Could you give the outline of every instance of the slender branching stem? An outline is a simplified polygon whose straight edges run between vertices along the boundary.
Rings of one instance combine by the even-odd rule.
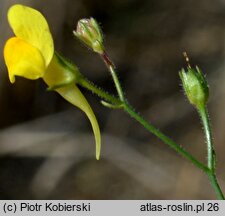
[[[135,112],[133,108],[126,102],[124,102],[101,89],[94,85],[86,79],[84,79],[78,83],[103,99],[113,104],[120,105],[124,110],[127,113],[142,125],[150,132],[152,133],[164,142],[173,149],[190,161],[197,167],[204,171],[204,172],[208,172],[208,168],[198,160],[196,159],[182,147],[165,135],[150,123],[143,118],[142,116]]]
[[[198,108],[199,113],[203,124],[204,130],[207,146],[207,158],[209,173],[208,171],[208,176],[211,183],[219,199],[224,199],[224,196],[220,187],[218,183],[215,171],[216,161],[216,156],[213,144],[212,131],[211,127],[208,113],[206,105]]]
[[[200,116],[203,124],[204,130],[207,146],[207,154],[208,168],[213,171],[215,170],[215,157],[216,157],[214,149],[213,144],[212,132],[208,114],[207,109],[205,106],[198,108]]]
[[[90,81],[87,79],[83,77],[80,80],[79,78],[79,82],[78,84],[87,89],[101,98],[115,105],[121,105],[123,102],[119,99],[112,95],[100,88],[95,85]]]
[[[106,53],[104,52],[101,56],[105,63],[112,76],[118,94],[118,98],[112,95],[101,89],[88,80],[84,77],[82,77],[78,80],[78,84],[87,89],[106,101],[107,101],[107,107],[114,107],[122,109],[138,122],[145,128],[161,140],[166,144],[177,152],[191,162],[198,168],[202,170],[207,175],[216,194],[218,199],[224,199],[224,196],[217,180],[215,172],[216,157],[215,152],[213,146],[212,134],[206,107],[199,109],[199,111],[203,124],[207,143],[208,157],[208,164],[207,166],[194,157],[191,153],[187,152],[183,147],[179,145],[147,121],[131,107],[125,98],[122,88],[115,69],[114,65]]]
[[[198,160],[196,159],[181,146],[179,145],[167,136],[164,134],[150,123],[143,118],[142,116],[135,112],[131,106],[127,104],[124,107],[125,112],[126,112],[137,121],[142,125],[150,132],[156,136],[166,144],[180,154],[190,161],[197,167],[206,172],[208,171],[208,168]]]
[[[100,54],[100,55],[105,63],[112,76],[117,92],[119,97],[121,101],[125,102],[124,92],[123,91],[119,80],[116,72],[115,67],[113,63],[110,59],[107,53],[105,52],[102,53],[104,54]]]
[[[218,199],[223,200],[225,199],[223,193],[219,184],[217,180],[216,174],[211,172],[208,172],[208,177],[211,184],[215,192]]]

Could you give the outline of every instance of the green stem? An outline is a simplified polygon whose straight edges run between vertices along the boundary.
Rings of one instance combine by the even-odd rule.
[[[208,171],[208,168],[203,164],[196,159],[182,147],[180,146],[168,137],[162,133],[156,128],[137,113],[135,112],[131,106],[127,103],[119,80],[117,74],[115,70],[115,67],[113,63],[106,52],[103,52],[103,54],[101,54],[101,56],[112,76],[115,85],[120,99],[123,104],[124,111],[126,112],[132,117],[136,120],[142,125],[150,132],[152,133],[173,149],[183,156],[189,160],[196,166],[206,172]]]
[[[100,55],[105,63],[112,76],[117,92],[119,97],[121,101],[125,102],[125,99],[123,91],[119,80],[116,72],[115,67],[113,63],[106,52],[102,53],[104,54],[100,54]]]
[[[161,132],[137,113],[134,111],[130,105],[126,104],[124,107],[124,110],[132,117],[142,125],[150,132],[156,136],[170,147],[176,151],[190,161],[197,167],[204,171],[204,172],[208,172],[208,168],[203,164],[196,159],[182,147],[176,143],[171,139]]]
[[[216,159],[216,155],[214,150],[212,134],[209,117],[206,106],[202,106],[204,107],[199,107],[198,110],[203,124],[205,136],[206,137],[207,149],[207,158],[209,173],[208,171],[208,176],[211,184],[215,191],[218,198],[224,200],[224,196],[222,191],[218,183],[217,178],[215,172]]]
[[[214,172],[215,168],[215,152],[213,147],[212,132],[210,124],[209,117],[207,110],[208,109],[204,106],[205,107],[199,108],[199,110],[200,116],[203,124],[204,130],[207,146],[207,154],[208,168]]]
[[[124,109],[125,113],[126,112],[137,121],[142,125],[149,131],[155,135],[173,149],[186,158],[190,161],[197,167],[204,171],[204,172],[208,172],[208,168],[203,164],[196,159],[189,153],[183,148],[168,137],[161,132],[151,124],[148,122],[142,117],[134,111],[128,103],[123,102],[119,99],[118,99],[99,88],[94,85],[86,79],[81,79],[80,81],[79,79],[79,84],[84,87],[91,91],[100,97],[111,103],[118,105],[121,104]]]
[[[175,142],[160,131],[136,112],[134,110],[128,103],[125,99],[120,83],[116,74],[114,66],[110,60],[107,55],[106,56],[102,56],[112,75],[113,79],[115,83],[119,98],[115,97],[101,89],[96,86],[88,80],[81,76],[79,80],[77,80],[78,84],[94,93],[108,102],[112,103],[112,106],[120,107],[121,108],[138,122],[145,128],[150,132],[156,136],[166,144],[188,160],[193,163],[196,167],[200,169],[208,175],[211,184],[215,191],[218,198],[220,199],[224,199],[224,196],[220,187],[217,180],[214,167],[215,163],[215,153],[213,147],[212,137],[210,125],[208,116],[206,108],[199,110],[203,123],[206,136],[207,144],[208,148],[208,166],[206,166],[194,157],[182,147]]]
[[[117,75],[115,70],[114,66],[110,66],[109,69],[111,73],[116,87],[119,97],[121,101],[125,101],[125,99],[123,91],[121,86]]]
[[[225,199],[222,191],[217,180],[215,173],[209,172],[208,175],[209,180],[212,186],[213,187],[218,199],[223,200]]]
[[[83,77],[82,77],[78,80],[78,84],[85,88],[89,90],[100,97],[101,98],[115,105],[120,105],[124,103],[119,99],[115,97],[103,90],[96,86],[91,82],[87,79]]]
[[[224,199],[224,197],[215,175],[209,168],[195,158],[188,152],[182,147],[165,135],[156,128],[137,113],[133,110],[133,109],[128,103],[124,102],[99,88],[86,79],[84,78],[83,78],[79,80],[79,85],[80,85],[86,88],[105,100],[113,104],[117,105],[121,105],[125,112],[127,113],[143,126],[150,132],[154,134],[156,136],[166,144],[191,162],[198,168],[200,169],[207,174],[212,185],[219,199]],[[212,143],[211,135],[210,135],[208,140]],[[207,122],[209,121],[205,121],[203,122]]]

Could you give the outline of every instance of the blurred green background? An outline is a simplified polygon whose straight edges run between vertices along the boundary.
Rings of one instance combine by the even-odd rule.
[[[96,161],[94,141],[89,122],[83,113],[65,101],[54,92],[46,92],[46,86],[42,80],[31,81],[18,77],[13,85],[9,83],[7,71],[1,54],[0,62],[0,199],[214,199],[215,195],[205,175],[166,146],[120,110],[110,110],[102,106],[99,99],[84,89],[81,89],[92,106],[100,125],[103,137],[101,161]],[[222,187],[225,192],[225,159],[224,155],[225,143],[224,122],[225,97],[225,0],[210,1],[178,0],[167,1],[147,0],[140,1],[136,0],[93,0],[47,0],[43,1],[27,0],[0,0],[0,49],[3,50],[5,41],[13,34],[7,22],[7,10],[12,4],[20,3],[33,7],[41,11],[47,19],[54,38],[55,49],[76,64],[84,75],[95,83],[111,93],[115,93],[113,82],[101,59],[77,41],[72,34],[78,20],[82,18],[95,17],[100,24],[105,36],[105,45],[116,66],[127,97],[131,104],[147,119],[201,160],[206,161],[206,152],[202,127],[196,112],[183,95],[178,74],[179,69],[186,66],[182,53],[186,50],[193,66],[198,65],[206,75],[210,86],[209,110],[211,117],[215,146],[218,157],[217,174]]]

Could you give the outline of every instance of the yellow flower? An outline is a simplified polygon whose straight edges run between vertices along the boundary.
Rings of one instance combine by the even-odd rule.
[[[11,7],[8,12],[8,20],[10,25],[14,32],[15,36],[7,40],[4,49],[4,57],[8,69],[9,77],[11,83],[15,83],[15,76],[20,76],[25,78],[34,80],[40,78],[42,78],[50,88],[54,89],[65,99],[85,112],[91,123],[95,137],[96,145],[96,158],[99,159],[100,155],[101,139],[99,126],[95,116],[88,102],[75,84],[78,79],[80,74],[77,68],[66,61],[66,60],[56,53],[54,53],[54,46],[52,36],[48,26],[48,24],[42,14],[38,11],[29,7],[17,4]]]

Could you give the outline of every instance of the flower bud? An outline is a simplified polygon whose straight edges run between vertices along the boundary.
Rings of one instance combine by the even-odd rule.
[[[200,109],[205,106],[208,100],[209,94],[209,90],[207,82],[204,76],[198,67],[196,67],[196,69],[189,67],[187,69],[187,73],[183,68],[179,73],[180,77],[182,81],[183,88],[188,99],[190,103],[194,105],[198,109]]]
[[[101,54],[104,52],[103,39],[102,33],[100,28],[98,24],[95,19],[91,18],[89,19],[82,19],[78,21],[77,27],[76,31],[73,31],[74,35],[90,48],[95,52]]]

